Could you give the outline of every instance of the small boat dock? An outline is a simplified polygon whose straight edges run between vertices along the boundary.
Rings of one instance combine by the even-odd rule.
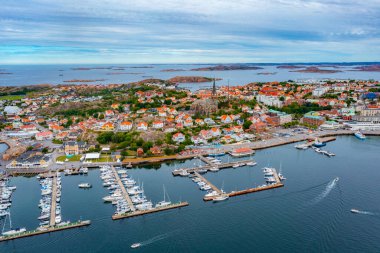
[[[12,235],[6,236],[0,236],[0,242],[5,241],[13,240],[22,238],[34,236],[47,233],[55,232],[68,229],[81,227],[88,226],[92,223],[89,219],[84,221],[80,221],[57,226],[49,227],[45,227],[38,229],[24,232]]]
[[[136,209],[126,189],[119,176],[119,175],[114,166],[111,166],[111,168],[114,174],[114,176],[122,192],[122,194],[124,198],[127,202],[129,207],[132,212],[136,211]]]
[[[179,176],[182,170],[183,172],[184,170],[191,174],[195,172],[199,172],[201,170],[205,170],[209,171],[214,167],[221,169],[234,168],[235,164],[236,165],[242,166],[247,164],[248,163],[252,162],[252,160],[241,160],[233,162],[230,162],[218,164],[213,164],[210,160],[203,156],[198,156],[203,162],[207,163],[207,165],[191,168],[185,168],[177,170],[175,170],[172,172],[173,176]]]
[[[50,218],[50,223],[49,221],[50,226],[55,226],[56,222],[55,221],[56,217],[57,195],[57,178],[58,177],[54,176],[52,182],[52,190],[51,201]]]
[[[122,214],[114,215],[112,217],[113,220],[123,219],[125,218],[129,218],[142,215],[158,212],[172,209],[184,207],[189,205],[189,203],[187,202],[178,202],[180,203],[176,203],[163,207],[156,207],[152,209],[146,210],[139,210]]]
[[[271,184],[264,185],[253,188],[250,188],[238,191],[233,191],[226,194],[230,197],[233,197],[251,193],[267,190],[283,187],[284,185],[281,181],[281,180],[276,170],[272,169],[273,175],[274,180],[275,178],[275,182]],[[222,191],[218,189],[219,190],[214,189],[215,185],[213,188],[213,189],[219,193],[219,195],[211,196],[206,196],[202,199],[205,201],[211,201],[222,194]],[[208,183],[211,187],[211,183],[208,182]]]
[[[208,185],[215,191],[219,194],[220,194],[224,193],[218,188],[214,185],[201,175],[197,172],[195,170],[194,175],[197,177],[206,184]]]

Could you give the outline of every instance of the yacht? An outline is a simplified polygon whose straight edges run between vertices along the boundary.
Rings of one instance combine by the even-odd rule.
[[[350,210],[351,212],[356,214],[360,212],[360,211],[356,209],[352,209]]]
[[[210,170],[212,172],[216,172],[220,170],[218,167],[211,167]]]
[[[5,217],[3,216],[9,215],[9,212],[3,211],[5,210],[0,210],[0,217]]]
[[[257,165],[257,162],[252,160],[252,161],[246,163],[247,166],[253,166]]]
[[[287,179],[280,173],[278,175],[280,180],[282,181]]]
[[[55,217],[55,223],[59,223],[63,220],[61,220],[61,216],[59,215]]]
[[[77,186],[80,188],[82,188],[87,189],[92,187],[92,185],[88,183],[81,183]]]
[[[185,177],[189,176],[191,174],[188,172],[186,171],[188,170],[182,169],[179,175]]]
[[[2,233],[3,236],[10,236],[18,234],[25,232],[26,232],[26,229],[24,228],[19,228],[17,229],[16,229],[5,232]]]
[[[153,206],[152,202],[149,201],[136,205],[136,209],[141,210],[148,210],[153,208]]]
[[[306,144],[299,144],[294,147],[301,150],[304,150],[308,149],[308,145]]]
[[[221,194],[223,195],[219,195],[214,198],[213,199],[214,202],[218,202],[227,200],[229,197],[227,194]]]
[[[218,195],[218,192],[214,191],[209,191],[206,195],[205,193],[205,197],[213,197]]]

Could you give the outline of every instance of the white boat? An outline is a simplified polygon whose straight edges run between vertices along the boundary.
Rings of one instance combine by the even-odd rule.
[[[59,215],[55,217],[55,223],[59,223],[63,220],[61,220],[61,216]]]
[[[356,209],[352,209],[350,210],[351,212],[356,214],[360,212],[360,211]]]
[[[231,167],[236,168],[240,167],[240,164],[238,163],[235,164]]]
[[[201,190],[207,191],[212,189],[211,186],[210,186],[206,184],[206,185],[200,187]]]
[[[148,201],[149,202],[146,202],[136,205],[136,209],[141,210],[149,210],[153,208],[153,206],[152,202]]]
[[[213,197],[218,195],[218,192],[214,191],[210,191],[212,192],[207,192],[209,193],[205,194],[205,197]]]
[[[50,215],[47,213],[45,214],[44,214],[38,217],[39,220],[44,220],[49,219]]]
[[[135,243],[131,245],[131,248],[137,248],[141,246],[141,243]]]
[[[10,207],[12,205],[9,203],[7,204],[0,204],[0,210],[4,210]]]
[[[309,148],[310,147],[306,144],[299,144],[294,147],[301,150],[305,150]]]
[[[218,167],[211,167],[209,170],[212,172],[216,172],[220,170]]]
[[[5,232],[2,233],[3,236],[10,236],[18,234],[25,232],[26,232],[26,229],[24,228],[18,228],[20,229],[16,229]]]
[[[213,201],[216,202],[224,201],[228,199],[230,197],[226,194],[221,194],[223,195],[219,195],[213,198]]]
[[[280,173],[278,175],[280,180],[282,181],[287,179]]]
[[[257,165],[257,162],[253,161],[249,162],[247,162],[246,165],[249,166],[253,166]]]
[[[93,186],[91,184],[87,183],[81,183],[77,186],[80,188],[85,188],[83,189],[90,188]]]
[[[3,216],[9,215],[9,212],[7,212],[3,210],[4,211],[0,211],[0,217],[5,217]]]
[[[182,169],[179,175],[185,177],[189,176],[191,174],[188,172],[186,171],[188,170]]]

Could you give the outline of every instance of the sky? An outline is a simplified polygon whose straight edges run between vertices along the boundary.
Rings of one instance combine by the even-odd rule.
[[[1,0],[0,11],[0,64],[74,64],[91,63],[95,64],[110,63],[238,63],[331,62],[380,61],[380,0],[297,0],[291,1],[281,0],[104,0]]]

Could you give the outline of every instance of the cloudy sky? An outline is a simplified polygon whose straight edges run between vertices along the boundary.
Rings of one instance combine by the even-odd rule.
[[[66,63],[221,63],[244,62],[329,62],[352,61],[380,61],[380,0],[293,0],[121,0],[105,0],[101,1],[81,0],[2,0],[0,10],[0,64],[43,64]]]

